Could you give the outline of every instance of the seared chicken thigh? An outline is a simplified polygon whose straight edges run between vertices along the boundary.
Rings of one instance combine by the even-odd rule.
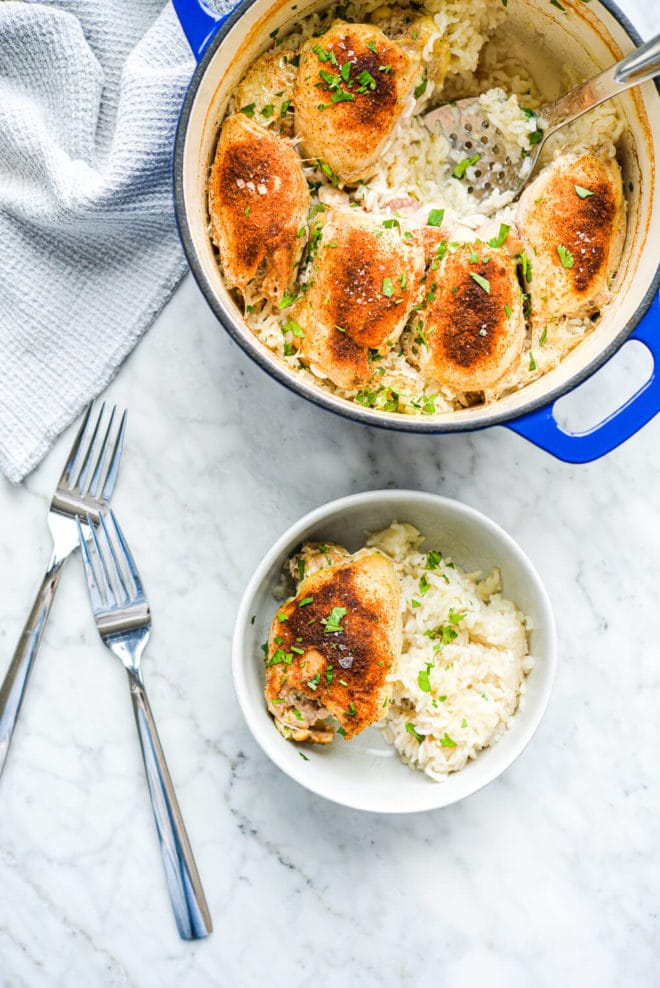
[[[271,50],[262,55],[250,68],[239,85],[236,94],[236,106],[239,111],[252,116],[254,120],[263,126],[268,126],[274,122],[281,126],[292,102],[294,85],[297,71],[291,52],[285,51]]]
[[[322,36],[308,39],[301,48],[299,68],[294,93],[296,135],[300,137],[303,156],[319,159],[332,169],[339,181],[352,184],[370,177],[378,167],[378,160],[389,140],[395,125],[411,99],[415,85],[422,79],[421,49],[412,54],[396,42],[389,40],[379,28],[365,24],[349,24],[338,20]]]
[[[339,387],[353,389],[369,381],[377,366],[369,361],[387,352],[398,340],[411,309],[419,301],[424,267],[424,249],[418,235],[406,239],[393,221],[348,210],[327,209],[311,228],[310,243],[313,254],[306,289],[293,311],[293,318],[305,334],[300,339],[299,357],[304,363],[313,365]]]
[[[325,744],[333,741],[334,731],[330,716],[339,722],[340,732],[349,739],[384,716],[391,691],[387,676],[400,655],[402,638],[399,583],[390,560],[377,550],[363,549],[351,556],[341,546],[313,543],[306,545],[293,562],[293,570],[300,578],[296,595],[282,604],[271,626],[266,661],[266,700],[277,727],[285,738],[298,741],[309,740]],[[335,560],[326,566],[327,558]]]
[[[609,284],[619,262],[625,231],[625,218],[620,167],[615,159],[604,160],[592,154],[577,155],[566,151],[556,158],[522,194],[518,208],[516,219],[531,267],[530,289],[532,298],[531,316],[534,326],[544,325],[554,318],[592,316],[610,299]]]
[[[244,292],[250,282],[263,272],[263,293],[277,301],[291,284],[305,241],[297,235],[306,220],[310,197],[299,156],[288,141],[266,130],[245,114],[238,113],[225,118],[209,181],[209,207],[213,239],[219,249],[227,284]]]
[[[501,248],[493,248],[484,243],[463,244],[452,251],[443,245],[445,253],[436,270],[430,272],[427,281],[427,306],[420,312],[418,332],[413,335],[411,358],[417,362],[424,377],[445,386],[455,393],[479,391],[496,383],[520,354],[525,336],[525,325],[520,287],[517,278],[515,261]]]

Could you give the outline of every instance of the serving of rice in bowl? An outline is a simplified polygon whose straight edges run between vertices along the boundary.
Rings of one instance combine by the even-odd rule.
[[[555,628],[551,605],[536,571],[517,544],[501,528],[472,508],[436,495],[406,491],[376,491],[347,497],[319,508],[296,523],[269,550],[246,589],[237,618],[233,651],[233,675],[239,703],[251,732],[268,756],[285,772],[302,785],[327,798],[360,809],[382,812],[409,812],[446,806],[476,791],[497,776],[515,760],[534,734],[549,698],[555,667]],[[354,553],[365,544],[365,532],[371,532],[366,541],[393,561],[401,587],[403,642],[401,660],[392,674],[392,697],[384,723],[367,728],[348,742],[341,737],[326,745],[296,744],[276,731],[264,700],[264,667],[261,648],[282,592],[282,568],[308,538],[341,543]]]

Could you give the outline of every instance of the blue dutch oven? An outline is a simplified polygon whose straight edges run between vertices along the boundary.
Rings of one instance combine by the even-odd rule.
[[[660,411],[660,380],[655,367],[660,348],[660,304],[657,242],[660,226],[660,95],[651,81],[617,98],[629,126],[620,151],[629,210],[627,236],[613,299],[595,331],[585,338],[558,366],[530,385],[490,406],[468,408],[448,415],[413,417],[361,407],[302,380],[253,335],[224,284],[208,232],[206,183],[219,129],[230,95],[251,62],[270,46],[276,29],[280,36],[293,27],[297,19],[319,7],[318,0],[243,0],[228,14],[217,14],[199,0],[172,0],[198,64],[184,102],[177,132],[174,161],[175,206],[181,238],[192,272],[219,321],[248,355],[281,383],[319,406],[356,421],[388,429],[421,433],[463,432],[503,424],[565,462],[588,462],[605,455],[634,434]],[[569,63],[585,77],[609,66],[642,42],[627,19],[610,0],[562,0],[567,12],[542,0],[508,0],[507,13],[515,29],[531,39],[540,34],[559,64]],[[556,401],[595,372],[628,340],[637,340],[650,350],[655,365],[647,382],[612,414],[588,431],[577,433],[563,431],[553,413]]]

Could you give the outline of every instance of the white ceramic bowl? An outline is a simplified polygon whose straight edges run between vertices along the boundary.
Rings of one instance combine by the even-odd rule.
[[[246,588],[238,613],[233,644],[233,676],[239,703],[250,730],[264,751],[280,769],[312,792],[351,808],[386,813],[405,813],[440,808],[464,798],[499,776],[520,754],[531,739],[547,706],[555,673],[556,657],[555,621],[549,598],[534,567],[518,545],[503,529],[476,510],[451,499],[422,492],[385,490],[353,495],[329,503],[309,513],[287,530],[268,551]],[[526,691],[509,731],[492,747],[486,750],[442,784],[403,764],[393,746],[385,742],[377,726],[369,728],[348,743],[338,738],[329,746],[295,744],[280,737],[266,708],[263,693],[265,679],[261,644],[267,640],[269,627],[277,605],[273,592],[281,578],[283,564],[305,538],[339,542],[353,552],[363,545],[365,531],[382,529],[395,520],[413,523],[426,537],[425,548],[439,548],[464,569],[489,571],[496,564],[502,571],[504,595],[512,599],[534,621],[529,644],[536,663],[526,682]],[[299,757],[302,750],[310,761]]]

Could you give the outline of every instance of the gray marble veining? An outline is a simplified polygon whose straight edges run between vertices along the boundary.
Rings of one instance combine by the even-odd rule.
[[[115,503],[148,588],[155,629],[147,665],[152,701],[215,922],[211,939],[194,945],[179,942],[170,912],[123,674],[102,648],[92,624],[78,558],[65,572],[0,789],[0,984],[5,988],[123,986],[176,988],[329,985],[517,988],[571,986],[646,988],[658,982],[660,874],[657,839],[660,810],[660,666],[657,655],[658,517],[660,417],[609,458],[585,467],[564,466],[502,428],[465,436],[421,437],[380,433],[332,417],[288,394],[253,366],[223,334],[189,277],[108,392],[131,409],[126,451]],[[548,713],[533,743],[504,777],[460,805],[411,818],[365,816],[324,802],[294,784],[269,763],[246,730],[235,701],[230,676],[230,640],[236,603],[253,568],[275,537],[298,516],[323,501],[354,491],[395,485],[430,490],[459,498],[492,516],[516,537],[542,573],[557,611],[560,637],[559,673]],[[46,505],[71,440],[69,433],[20,489],[0,484],[0,544],[4,576],[0,598],[0,662],[8,662],[47,554]],[[607,371],[612,396],[627,387],[632,362],[624,355]],[[646,34],[656,27],[647,7],[629,0],[625,7]]]

